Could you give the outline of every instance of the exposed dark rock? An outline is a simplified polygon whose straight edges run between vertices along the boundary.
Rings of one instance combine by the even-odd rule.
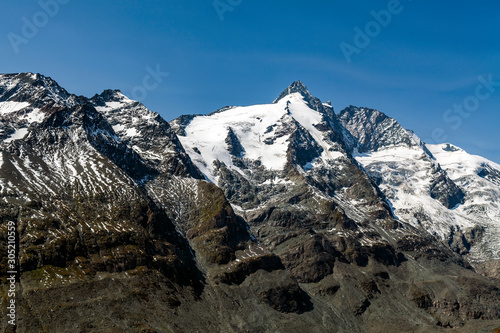
[[[465,195],[461,189],[452,181],[445,174],[440,167],[437,167],[434,172],[439,174],[433,181],[430,188],[430,194],[432,198],[436,199],[440,202],[446,207],[451,209],[464,202]]]
[[[230,154],[234,156],[239,158],[243,157],[245,151],[238,138],[231,127],[229,127],[228,130],[228,134],[225,141],[227,145],[227,148]]]
[[[400,126],[395,119],[391,118],[379,111],[368,108],[358,108],[354,106],[350,106],[339,113],[339,118],[342,124],[351,134],[352,148],[357,148],[359,152],[376,151],[382,147],[403,145],[404,146],[410,146],[414,145],[407,131]]]
[[[193,226],[188,230],[186,235],[194,244],[197,251],[210,263],[225,264],[235,258],[234,252],[243,246],[243,242],[249,240],[249,236],[243,222],[235,214],[219,188],[212,184],[207,182],[200,182],[198,185],[198,192],[201,200],[196,214],[191,216],[191,223]]]
[[[270,305],[274,309],[280,312],[289,313],[293,312],[297,313],[301,313],[311,308],[310,298],[292,279],[288,284],[269,288],[261,293],[259,296],[262,301]]]
[[[263,255],[242,260],[230,267],[225,271],[214,277],[214,281],[227,284],[241,284],[249,275],[258,271],[259,270],[263,270],[269,272],[276,270],[284,269],[283,265],[278,257],[273,255]]]

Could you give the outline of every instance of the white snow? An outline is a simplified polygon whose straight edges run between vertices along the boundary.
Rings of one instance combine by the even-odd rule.
[[[416,227],[421,227],[443,239],[449,234],[450,226],[458,226],[463,230],[474,226],[473,222],[468,217],[447,208],[430,196],[430,189],[432,176],[433,162],[427,158],[423,150],[419,147],[403,147],[399,146],[384,149],[379,151],[355,155],[356,160],[371,174],[377,173],[383,180],[379,186],[390,202],[397,218],[412,224]],[[415,219],[415,214],[423,214],[430,218],[422,222]]]
[[[262,185],[289,185],[294,184],[292,181],[281,178],[277,178],[273,180],[271,180],[269,179],[262,183]]]
[[[106,105],[106,107],[114,109],[117,109],[122,107],[127,104],[129,103],[127,102],[107,102]]]
[[[491,181],[480,176],[478,174],[484,167],[488,167],[499,172],[500,172],[500,165],[480,156],[468,154],[466,151],[452,145],[446,144],[426,145],[440,165],[448,174],[451,179],[467,193],[466,199],[465,203],[454,210],[457,214],[465,215],[476,223],[474,224],[483,226],[485,230],[481,243],[477,246],[472,247],[470,255],[471,260],[476,261],[481,261],[487,259],[500,259],[500,183]],[[452,148],[452,152],[443,148]]]
[[[342,152],[334,151],[329,151],[330,145],[326,143],[322,133],[314,125],[319,124],[322,120],[322,115],[318,112],[311,109],[308,105],[304,103],[302,95],[298,93],[294,93],[279,101],[279,104],[285,104],[289,101],[291,102],[290,107],[290,112],[294,119],[296,119],[311,135],[316,142],[322,146],[323,150],[321,157],[324,159],[336,159],[343,156]]]
[[[45,114],[38,108],[35,109],[24,116],[24,120],[25,118],[27,120],[29,124],[36,123],[40,123],[44,120],[45,116]]]
[[[135,128],[128,128],[125,135],[129,137],[134,137],[139,135],[139,131]]]
[[[370,162],[382,162],[395,161],[402,162],[421,158],[423,154],[422,150],[418,148],[414,148],[404,147],[399,146],[395,147],[388,148],[374,152],[364,153],[356,153],[355,158],[362,164]]]
[[[125,129],[125,126],[122,124],[118,124],[113,126],[112,125],[113,130],[117,133]]]
[[[270,170],[282,170],[287,161],[287,152],[290,134],[279,136],[275,135],[282,127],[291,126],[294,119],[309,132],[314,139],[324,150],[321,156],[323,162],[341,157],[342,153],[334,151],[329,151],[330,146],[318,129],[314,125],[321,122],[322,118],[320,112],[310,109],[298,92],[285,97],[275,104],[267,104],[233,108],[207,116],[196,116],[185,129],[186,136],[179,136],[180,141],[198,168],[213,182],[217,184],[217,178],[213,172],[213,163],[217,160],[224,163],[227,167],[236,170],[242,174],[244,173],[237,167],[233,163],[225,141],[228,135],[229,127],[233,130],[244,149],[244,158],[252,160],[259,160],[263,166]],[[273,144],[266,144],[266,139],[274,139]],[[312,167],[316,164],[312,162],[308,167]],[[289,113],[286,107],[289,101]],[[201,154],[196,153],[195,148],[199,150]]]
[[[186,136],[179,136],[181,142],[195,163],[206,176],[215,182],[212,170],[213,162],[218,160],[224,163],[229,167],[237,169],[233,164],[225,142],[228,134],[229,127],[231,127],[245,150],[244,156],[249,159],[260,160],[265,167],[272,170],[280,170],[286,162],[287,136],[280,137],[271,145],[264,144],[265,139],[273,136],[273,132],[265,133],[267,128],[281,122],[280,119],[286,114],[283,105],[277,104],[270,105],[259,105],[235,108],[208,116],[201,116],[194,118],[186,128]],[[201,155],[195,153],[194,148],[200,149]]]
[[[421,146],[424,144],[422,140],[412,131],[408,130],[406,130],[411,139],[418,145]]]
[[[120,93],[121,101],[106,102],[104,106],[99,106],[95,107],[96,110],[100,112],[110,112],[118,109],[122,109],[123,108],[129,104],[134,102],[135,101],[131,100],[124,95]]]
[[[16,112],[29,106],[31,104],[27,102],[17,102],[7,101],[5,102],[0,102],[0,115],[3,115],[11,113]]]
[[[463,232],[477,225],[485,227],[485,234],[477,246],[472,247],[469,257],[471,261],[477,261],[500,258],[500,185],[479,176],[478,172],[486,165],[500,172],[500,165],[479,156],[471,155],[461,149],[451,145],[452,151],[443,150],[449,144],[427,145],[427,149],[432,153],[436,161],[429,159],[424,151],[420,146],[408,147],[392,147],[379,151],[362,154],[355,154],[355,158],[365,169],[370,174],[375,174],[383,179],[379,186],[390,202],[397,217],[401,220],[409,223],[418,228],[422,228],[443,239],[447,239],[450,233],[451,228],[459,228]],[[451,209],[447,208],[430,196],[430,188],[432,176],[432,170],[436,170],[438,163],[447,174],[466,194],[465,202]],[[414,142],[420,143],[418,137],[411,135]],[[415,218],[417,214],[421,219]]]
[[[313,164],[316,160],[315,158],[313,161],[306,163],[303,167],[304,170],[307,171],[311,170],[314,167]]]
[[[18,129],[8,138],[4,140],[5,143],[9,143],[15,140],[19,140],[24,138],[28,132],[28,129],[26,128],[22,128]]]
[[[429,144],[425,146],[429,149],[443,169],[445,169],[452,180],[458,179],[458,178],[476,173],[482,164],[486,164],[500,171],[500,165],[499,165],[480,156],[472,155],[457,147],[450,144],[450,146],[453,150],[456,149],[456,151],[447,151],[443,150],[449,144],[435,144],[433,145]]]

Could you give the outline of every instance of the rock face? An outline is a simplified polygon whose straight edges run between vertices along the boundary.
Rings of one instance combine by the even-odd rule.
[[[500,326],[500,293],[495,275],[495,244],[494,223],[500,167],[479,157],[477,170],[451,174],[452,163],[464,163],[470,156],[455,146],[425,146],[414,134],[378,111],[351,107],[336,116],[331,105],[313,97],[301,81],[293,83],[271,104],[243,107],[226,107],[206,116],[184,116],[169,123],[143,105],[111,89],[89,99],[66,92],[52,80],[36,73],[0,75],[0,249],[1,311],[4,319],[7,304],[6,261],[7,225],[13,222],[17,228],[19,276],[17,297],[19,332],[240,332],[251,331],[296,332],[431,331],[447,327],[467,329]],[[472,262],[483,275],[476,274],[467,260],[484,254],[490,261]],[[423,195],[430,207],[410,201]],[[9,333],[13,329],[2,320],[0,331]]]
[[[396,146],[409,147],[415,146],[416,144],[407,131],[399,125],[395,119],[391,118],[379,111],[373,109],[350,106],[339,113],[339,118],[343,125],[348,131],[348,136],[351,147],[357,149],[358,153],[363,153],[380,150],[386,147]]]

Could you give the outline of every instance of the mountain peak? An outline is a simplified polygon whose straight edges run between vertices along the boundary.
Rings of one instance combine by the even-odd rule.
[[[14,85],[25,84],[33,86],[41,86],[52,87],[56,86],[60,89],[64,89],[59,86],[57,82],[50,77],[38,73],[24,72],[21,73],[0,74],[0,84],[14,86]]]
[[[294,93],[300,93],[304,98],[304,100],[309,101],[314,98],[311,94],[306,86],[299,80],[294,82],[282,92],[279,96],[273,103],[274,104],[278,103],[280,100]]]
[[[339,112],[339,120],[344,127],[354,139],[355,142],[353,148],[357,148],[360,153],[375,151],[399,146],[412,147],[410,146],[420,145],[421,140],[415,135],[404,129],[396,120],[377,110],[364,107],[357,107],[352,105]]]
[[[120,90],[116,89],[115,90],[109,89],[105,89],[101,94],[97,94],[92,97],[91,100],[95,105],[100,106],[105,106],[106,104],[107,103],[112,102],[125,103],[129,103],[133,101],[124,95]]]
[[[113,101],[122,100],[125,98],[129,99],[118,89],[106,89],[99,95],[95,95],[98,96],[99,96],[107,101]]]
[[[29,102],[34,107],[36,107],[50,101],[57,103],[57,104],[71,107],[77,104],[76,99],[77,97],[69,93],[63,88],[59,86],[57,82],[51,78],[37,73],[29,73],[0,74],[0,101],[25,102]]]

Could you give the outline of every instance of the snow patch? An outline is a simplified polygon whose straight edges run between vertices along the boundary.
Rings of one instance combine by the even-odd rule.
[[[5,143],[9,143],[13,141],[23,139],[26,135],[28,133],[28,129],[26,128],[22,128],[18,129],[8,138],[4,140]]]
[[[123,95],[121,95],[122,97],[122,101],[118,102],[114,101],[108,102],[105,103],[105,106],[99,106],[95,107],[96,110],[100,112],[110,112],[115,110],[124,108],[124,107],[133,102],[133,101]]]
[[[125,129],[125,126],[122,124],[116,124],[118,125],[113,125],[112,127],[115,132],[116,133],[117,133]]]
[[[3,115],[19,111],[29,106],[31,104],[27,102],[17,102],[7,101],[5,102],[0,102],[0,115]]]
[[[139,135],[140,134],[138,130],[135,128],[128,128],[126,131],[125,135],[129,137],[134,137]]]
[[[36,123],[40,123],[44,120],[45,116],[45,114],[38,108],[35,109],[23,117],[26,119],[29,124]]]

